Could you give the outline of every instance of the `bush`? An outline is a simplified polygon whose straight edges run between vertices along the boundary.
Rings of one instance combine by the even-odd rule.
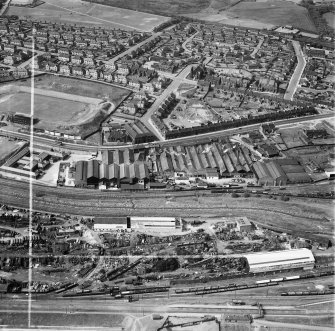
[[[231,197],[236,198],[240,197],[238,196],[240,195],[236,193],[232,193],[231,196]]]
[[[287,196],[281,196],[281,200],[284,201],[288,201],[291,199]]]
[[[250,193],[246,192],[242,195],[246,198],[247,198],[251,196]]]

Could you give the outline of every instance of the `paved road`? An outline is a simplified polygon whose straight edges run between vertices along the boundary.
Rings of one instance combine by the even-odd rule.
[[[289,83],[289,85],[285,93],[284,98],[284,99],[289,100],[293,100],[293,97],[296,91],[303,72],[305,68],[306,64],[306,60],[305,59],[299,42],[295,40],[292,40],[292,42],[298,62],[294,72]]]
[[[149,42],[153,40],[157,37],[163,33],[161,32],[156,32],[158,33],[153,33],[150,37],[135,45],[129,48],[125,51],[121,53],[109,60],[104,62],[105,63],[114,63],[121,58],[125,56],[130,54],[133,50],[135,50]]]
[[[264,41],[264,38],[260,39],[260,40],[258,44],[250,55],[252,57],[254,57],[257,53],[261,47]]]
[[[186,53],[190,53],[193,52],[186,47],[187,43],[191,41],[199,32],[198,31],[196,32],[191,36],[187,39],[185,41],[182,45],[182,46]]]
[[[254,124],[239,128],[227,129],[215,132],[186,137],[172,139],[160,142],[160,146],[169,145],[178,143],[191,142],[195,142],[195,141],[208,138],[209,139],[218,137],[231,135],[238,134],[249,131],[254,130],[259,128],[260,124]],[[117,148],[121,149],[123,148],[127,148],[148,147],[152,145],[151,143],[140,144],[134,145],[120,145],[115,147],[107,146],[100,146],[71,143],[64,142],[61,148],[68,149],[74,152],[78,151],[95,152],[98,150],[108,150]],[[278,127],[287,125],[319,119],[333,118],[333,114],[321,114],[317,115],[314,115],[284,120],[274,121],[274,122]],[[8,130],[3,126],[0,130],[0,134],[25,140],[30,140],[30,135],[28,134],[16,132]],[[56,141],[50,138],[46,138],[35,135],[34,138],[34,143],[43,145],[52,146],[56,146]]]
[[[6,3],[3,4],[3,6],[0,11],[0,16],[4,15],[8,8],[11,1],[12,0],[7,0]]]
[[[198,82],[187,79],[186,78],[189,74],[193,65],[189,65],[181,71],[178,75],[174,77],[169,77],[173,80],[170,84],[155,101],[151,107],[147,111],[144,116],[140,119],[152,132],[154,132],[160,141],[164,141],[165,139],[160,132],[152,122],[151,119],[152,114],[154,114],[171,93],[175,93],[177,90],[180,84],[184,83],[183,82],[195,85]]]

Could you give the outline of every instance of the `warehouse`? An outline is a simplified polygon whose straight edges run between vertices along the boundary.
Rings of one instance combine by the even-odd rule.
[[[276,271],[277,270],[295,268],[302,268],[305,270],[309,270],[314,268],[314,264],[315,260],[313,255],[311,251],[305,248],[300,249],[296,249],[280,251],[265,252],[250,254],[244,256],[248,262],[249,271],[252,272]]]
[[[97,232],[109,232],[114,231],[120,229],[129,229],[131,228],[130,224],[130,220],[129,217],[96,217],[94,221],[93,230]]]
[[[86,187],[87,185],[87,161],[79,161],[76,163],[75,182],[75,186],[78,187]]]
[[[167,229],[174,230],[178,228],[181,228],[181,221],[177,219],[174,217],[140,217],[132,216],[130,217],[131,227],[134,228],[143,229],[148,228],[146,229],[154,230]]]
[[[97,185],[99,181],[99,162],[96,160],[91,160],[87,162],[87,184],[90,185]]]
[[[258,180],[258,184],[263,185],[271,185],[278,186],[297,183],[306,183],[311,182],[311,179],[297,160],[293,159],[279,159],[268,162],[262,162],[260,161],[256,162],[251,166]]]

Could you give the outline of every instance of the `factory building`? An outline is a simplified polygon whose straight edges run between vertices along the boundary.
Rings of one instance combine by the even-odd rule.
[[[86,187],[87,185],[87,169],[88,165],[87,161],[79,161],[76,163],[75,182],[75,186],[78,187]]]
[[[189,146],[180,146],[182,145],[166,147],[158,156],[156,162],[158,172],[168,174],[176,172],[184,172],[190,174],[203,174],[204,177],[210,180],[215,180],[221,177],[231,177],[235,175],[246,177],[252,177],[253,175],[251,168],[252,161],[250,151],[245,147],[234,147],[227,144],[212,143],[210,144],[205,144]]]
[[[163,230],[171,230],[182,229],[182,222],[180,218],[170,217],[139,217],[135,216],[121,217],[116,217],[112,216],[110,217],[96,217],[94,221],[93,230],[99,232],[111,232],[120,229],[132,229],[143,230],[147,229],[160,231]]]
[[[258,183],[262,185],[271,185],[278,186],[290,184],[301,183],[306,183],[311,182],[311,179],[304,169],[297,160],[293,159],[279,159],[268,162],[262,162],[258,161],[253,164],[252,168],[258,180]]]
[[[92,160],[88,161],[78,161],[76,164],[75,187],[87,187],[87,186],[104,188],[113,187],[122,187],[128,185],[127,187],[140,183],[144,184],[148,182],[149,178],[149,172],[147,164],[143,162],[139,162],[128,164],[123,163],[121,164],[112,163],[112,164],[101,163],[97,160]]]
[[[254,273],[268,271],[274,271],[283,269],[298,268],[302,268],[305,270],[309,270],[314,268],[315,259],[311,251],[305,248],[300,249],[296,249],[280,251],[266,252],[248,254],[244,256],[248,260],[249,271]]]
[[[158,230],[168,229],[173,230],[181,228],[181,220],[177,218],[173,217],[140,217],[132,216],[131,218],[130,216],[131,227],[135,229],[143,229]]]
[[[87,185],[91,185],[94,186],[98,185],[99,181],[99,162],[96,160],[89,160],[91,161],[87,161]]]
[[[50,164],[50,160],[55,156],[53,152],[47,152],[38,148],[34,148],[34,150],[31,150],[28,143],[26,143],[23,145],[11,155],[7,159],[4,163],[0,168],[0,174],[6,177],[11,177],[15,176],[21,178],[30,178],[37,179],[42,171]]]
[[[93,230],[97,232],[109,232],[114,231],[120,229],[129,229],[131,228],[130,223],[130,218],[128,217],[96,217],[94,221]]]
[[[236,227],[239,232],[249,232],[253,230],[253,226],[251,222],[246,218],[248,217],[241,217],[236,220]]]

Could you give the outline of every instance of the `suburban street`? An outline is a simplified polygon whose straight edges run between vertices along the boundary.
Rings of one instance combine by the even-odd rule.
[[[298,87],[299,83],[300,80],[306,65],[306,61],[303,54],[300,43],[298,41],[292,40],[292,42],[298,62],[294,72],[289,83],[289,85],[285,93],[284,98],[284,99],[293,101],[293,97]]]
[[[171,93],[175,93],[181,83],[185,82],[196,86],[198,82],[187,79],[186,78],[189,74],[193,65],[189,65],[181,71],[178,75],[174,77],[169,78],[173,80],[168,87],[164,90],[160,96],[156,98],[155,102],[153,104],[141,118],[140,120],[152,131],[156,134],[160,141],[164,141],[165,139],[160,132],[152,122],[150,117],[155,113],[168,97]]]

